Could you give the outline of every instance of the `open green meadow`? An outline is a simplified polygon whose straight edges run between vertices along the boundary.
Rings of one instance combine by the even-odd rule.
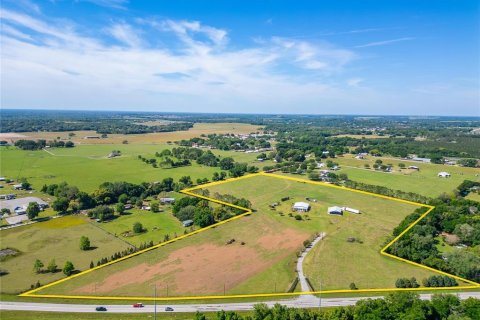
[[[452,191],[465,180],[480,181],[480,169],[464,167],[422,163],[398,159],[379,157],[367,156],[367,159],[361,160],[356,159],[351,155],[346,155],[343,157],[338,157],[332,160],[340,164],[341,168],[337,173],[343,173],[347,174],[350,180],[376,185],[384,186],[393,189],[416,193],[430,197],[434,197],[438,196],[444,192],[448,193]],[[392,164],[394,171],[389,173],[374,170],[374,169],[365,169],[365,164],[369,164],[371,168],[377,159],[382,160],[385,165]],[[405,169],[400,170],[398,163],[403,163],[407,166],[415,166],[419,167],[420,171]],[[439,178],[437,173],[445,171],[452,175],[448,178]]]
[[[185,229],[182,225],[180,221],[173,216],[170,206],[161,206],[159,207],[165,211],[156,213],[151,211],[147,211],[135,208],[127,211],[122,215],[116,215],[114,219],[99,223],[94,223],[100,228],[136,246],[138,246],[143,243],[147,243],[151,241],[156,244],[164,240],[165,234],[172,238],[183,234]],[[140,234],[125,235],[125,231],[131,231],[135,222],[140,222],[145,230],[146,231]]]
[[[66,216],[26,226],[0,231],[2,242],[2,248],[11,248],[20,252],[16,257],[9,257],[5,260],[0,262],[0,268],[6,270],[7,274],[0,277],[1,291],[5,293],[18,293],[30,288],[30,286],[38,281],[43,285],[66,276],[61,271],[66,261],[71,261],[77,270],[84,270],[88,269],[91,261],[96,261],[103,257],[109,257],[115,252],[127,249],[129,245],[100,229],[81,216]],[[35,259],[40,259],[45,266],[54,258],[60,272],[36,274],[33,270]],[[92,249],[85,251],[80,250],[80,236],[87,236],[90,240]]]
[[[421,279],[433,273],[380,255],[379,251],[393,230],[403,218],[414,210],[417,206],[334,188],[263,176],[252,178],[219,185],[209,188],[211,197],[215,192],[223,194],[227,193],[235,196],[248,198],[259,212],[288,227],[313,232],[326,232],[326,236],[304,260],[304,270],[316,290],[320,290],[320,285],[323,290],[334,289],[348,289],[351,282],[355,282],[358,288],[371,288],[394,287],[395,280],[400,277],[414,277]],[[301,214],[304,220],[298,221],[288,215],[291,211],[292,204],[297,201],[305,201],[306,197],[317,200],[316,202],[308,201],[312,207],[310,212]],[[353,207],[361,210],[362,214],[358,215],[345,212],[343,216],[327,215],[327,207],[336,205]],[[274,211],[269,205],[276,202],[281,203]],[[352,243],[346,241],[349,236],[357,240]],[[289,201],[281,202],[281,197],[289,197]]]
[[[170,177],[177,181],[183,176],[190,175],[194,182],[198,177],[211,179],[214,172],[218,172],[221,168],[204,166],[194,163],[190,166],[170,169],[160,168],[155,168],[139,160],[136,156],[141,155],[148,158],[154,158],[155,152],[160,152],[165,149],[176,147],[167,144],[155,145],[130,144],[126,145],[120,144],[118,145],[81,145],[68,149],[59,148],[34,151],[25,151],[10,147],[3,147],[0,156],[0,170],[3,176],[14,179],[22,177],[27,178],[34,188],[38,189],[45,184],[59,183],[65,181],[70,184],[77,186],[81,191],[92,192],[103,182],[124,181],[135,183],[160,181],[165,178]],[[250,154],[237,152],[212,150],[217,154],[223,157],[231,156],[240,162],[246,162],[260,166],[266,165],[268,162],[263,163],[257,162],[255,152]],[[120,150],[123,154],[119,157],[108,159],[108,154],[113,150]]]

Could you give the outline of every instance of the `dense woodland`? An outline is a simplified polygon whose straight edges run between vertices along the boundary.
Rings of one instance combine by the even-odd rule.
[[[429,214],[392,245],[389,249],[389,253],[413,261],[478,282],[480,278],[480,203],[446,195],[428,202],[436,207]],[[406,217],[393,231],[393,236],[397,236],[425,212],[426,208],[419,208],[412,214]],[[438,246],[443,235],[446,239],[447,245],[460,247],[452,252],[443,252]]]

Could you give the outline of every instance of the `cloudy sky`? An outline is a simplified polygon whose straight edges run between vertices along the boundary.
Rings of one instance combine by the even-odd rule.
[[[1,108],[172,111],[189,112],[356,114],[462,115],[480,116],[479,1],[473,0],[411,1],[407,0],[375,1],[254,1],[194,0],[190,1],[64,0],[37,1],[23,0],[3,0],[0,14],[1,24]]]

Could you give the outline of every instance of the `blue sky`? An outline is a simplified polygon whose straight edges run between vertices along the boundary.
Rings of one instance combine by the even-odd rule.
[[[203,112],[349,114],[466,115],[480,116],[479,2],[475,0],[410,1],[406,0],[372,1],[199,1],[53,0],[49,1],[3,0],[1,14],[1,108],[21,108]]]

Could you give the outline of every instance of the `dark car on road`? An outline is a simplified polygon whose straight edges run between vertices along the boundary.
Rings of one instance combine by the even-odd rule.
[[[98,311],[107,311],[107,308],[102,306],[99,306],[98,308],[97,306],[95,310]]]
[[[173,311],[175,310],[171,307],[167,307],[166,306],[165,311]]]

